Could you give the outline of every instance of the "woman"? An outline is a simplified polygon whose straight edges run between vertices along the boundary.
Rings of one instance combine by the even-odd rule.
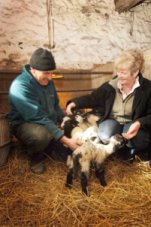
[[[125,158],[129,160],[133,160],[135,155],[136,151],[141,151],[147,148],[150,142],[151,124],[151,81],[150,81],[142,76],[141,72],[143,64],[143,55],[139,51],[135,50],[129,50],[122,53],[120,57],[116,59],[114,63],[115,77],[110,81],[105,83],[98,88],[89,95],[79,97],[69,101],[66,110],[67,114],[72,114],[71,112],[73,108],[99,108],[102,115],[103,116],[99,126],[99,130],[98,133],[101,140],[104,141],[109,138],[113,135],[117,133],[121,133],[128,141],[124,150]]]

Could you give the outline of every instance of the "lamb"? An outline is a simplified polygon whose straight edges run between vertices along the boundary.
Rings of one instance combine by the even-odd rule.
[[[73,178],[77,170],[78,163],[80,165],[81,169],[81,182],[82,192],[83,192],[87,195],[89,195],[88,186],[88,179],[90,168],[92,161],[95,165],[95,170],[96,176],[99,180],[102,186],[106,186],[106,183],[104,177],[104,170],[102,170],[102,164],[106,159],[106,158],[120,148],[125,144],[125,140],[124,139],[121,135],[117,134],[113,136],[110,139],[108,144],[101,144],[96,142],[91,139],[84,143],[79,147],[72,153],[72,156],[69,156],[67,163],[69,170],[67,174],[66,182],[66,186],[70,188],[72,188],[71,187],[73,183]]]
[[[100,119],[99,116],[95,115],[92,112],[88,113],[90,112],[79,115],[81,114],[79,114],[73,115],[69,117],[69,116],[64,117],[64,118],[61,124],[61,127],[64,131],[64,133],[67,137],[72,138],[73,138],[79,142],[79,144],[84,142],[91,137],[93,136],[97,136],[97,132],[98,128],[97,125],[97,121]]]

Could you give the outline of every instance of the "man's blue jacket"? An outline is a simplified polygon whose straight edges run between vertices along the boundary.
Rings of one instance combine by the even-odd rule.
[[[15,78],[10,87],[9,91],[10,115],[10,119],[12,126],[16,126],[26,122],[38,124],[42,125],[47,128],[54,137],[57,140],[63,136],[63,132],[56,126],[57,122],[61,120],[64,115],[63,111],[59,108],[59,101],[55,86],[52,80],[50,80],[48,86],[41,86],[31,74],[29,70],[30,65],[25,65],[21,74]]]

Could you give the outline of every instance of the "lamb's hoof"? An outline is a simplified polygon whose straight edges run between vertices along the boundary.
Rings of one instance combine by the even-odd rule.
[[[89,197],[90,195],[90,194],[88,190],[89,189],[83,189],[82,191],[85,195]]]
[[[98,169],[97,171],[96,169],[96,173],[95,171],[96,176],[99,180],[100,184],[105,187],[107,184],[105,180],[105,173],[104,169]]]
[[[107,186],[107,185],[104,175],[100,176],[100,180],[99,178],[100,183],[103,187]]]
[[[103,187],[107,186],[107,184],[104,180],[103,182],[100,182],[100,183]]]
[[[72,188],[72,185],[67,183],[64,185],[70,189]]]

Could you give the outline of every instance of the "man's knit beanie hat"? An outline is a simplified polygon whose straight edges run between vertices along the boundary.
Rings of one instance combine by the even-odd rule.
[[[53,56],[51,52],[46,49],[40,48],[39,48],[35,50],[32,55],[29,63],[31,67],[33,67],[35,69],[42,71],[47,71],[56,69],[56,64]]]

